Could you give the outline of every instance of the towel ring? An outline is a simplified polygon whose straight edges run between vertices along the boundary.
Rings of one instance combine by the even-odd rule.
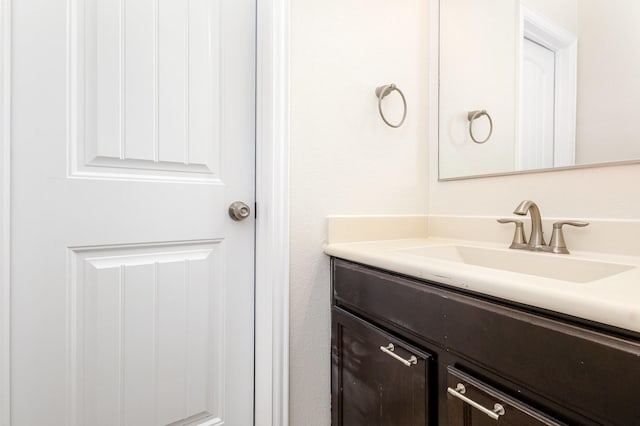
[[[476,110],[468,112],[468,116],[467,116],[469,123],[469,133],[473,141],[478,144],[482,144],[488,141],[492,135],[493,129],[493,122],[491,117],[486,110]],[[484,140],[479,140],[475,138],[473,131],[473,121],[485,115],[488,118],[490,127],[489,129],[489,133]]]
[[[377,87],[375,90],[376,97],[378,98],[378,107],[379,113],[384,123],[393,128],[399,128],[404,122],[406,117],[407,111],[407,105],[405,97],[402,91],[394,84],[390,84]],[[382,100],[393,91],[397,91],[400,95],[402,99],[403,105],[403,114],[402,118],[398,124],[393,124],[388,121],[385,116],[382,109]]]

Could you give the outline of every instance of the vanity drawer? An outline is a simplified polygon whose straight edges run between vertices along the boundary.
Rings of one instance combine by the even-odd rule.
[[[335,304],[354,311],[383,326],[398,330],[426,346],[435,345],[507,380],[515,392],[538,396],[585,415],[599,423],[609,425],[626,425],[639,424],[640,410],[635,391],[640,388],[640,342],[613,336],[554,319],[431,285],[427,282],[400,277],[334,258],[333,267],[333,295]]]
[[[485,383],[450,366],[447,369],[447,405],[448,417],[447,426],[487,425],[518,426],[567,426],[493,388]]]
[[[374,270],[367,267],[334,258],[332,264],[333,301],[335,305],[356,311],[362,316],[384,325],[391,325],[398,326],[407,331],[414,332],[423,340],[439,342],[445,334],[443,318],[444,312],[440,303],[442,296],[441,291],[435,291],[430,287],[419,281],[402,278],[383,272]]]

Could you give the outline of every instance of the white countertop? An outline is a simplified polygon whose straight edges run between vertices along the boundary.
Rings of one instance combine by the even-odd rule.
[[[557,312],[640,333],[640,257],[573,251],[569,256],[573,259],[581,259],[636,266],[626,271],[587,283],[579,283],[547,278],[450,261],[424,257],[405,252],[407,249],[433,246],[452,245],[509,250],[505,244],[500,244],[432,237],[425,238],[333,243],[325,246],[325,254],[414,277],[438,282],[455,287]],[[535,256],[565,256],[535,252]]]

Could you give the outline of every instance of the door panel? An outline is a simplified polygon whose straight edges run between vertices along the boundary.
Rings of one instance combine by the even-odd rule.
[[[72,371],[76,381],[71,385],[72,398],[81,401],[77,408],[78,424],[113,426],[122,418],[125,424],[167,424],[196,415],[221,418],[222,396],[216,377],[222,377],[225,368],[223,353],[222,302],[224,289],[221,260],[222,249],[220,240],[195,244],[179,244],[99,249],[75,249],[71,252],[73,269],[76,274],[72,282],[72,300],[76,300],[75,313],[71,321]]]
[[[208,0],[129,0],[125,2],[91,0],[77,3],[77,24],[70,29],[72,44],[78,46],[69,53],[78,76],[72,83],[78,105],[72,111],[72,121],[78,124],[78,135],[72,142],[72,175],[152,175],[163,179],[179,177],[192,180],[220,180],[220,171],[222,107],[222,71],[220,67],[223,45],[227,41],[222,32],[221,2]]]
[[[254,205],[255,3],[248,0],[23,0],[13,3],[13,87],[12,370],[12,426],[165,425],[173,423],[250,425],[253,421],[253,220],[231,221],[226,208],[236,199]]]
[[[525,169],[549,168],[554,166],[554,155],[555,77],[556,61],[554,52],[526,38],[523,41],[523,65],[521,132],[519,167]]]

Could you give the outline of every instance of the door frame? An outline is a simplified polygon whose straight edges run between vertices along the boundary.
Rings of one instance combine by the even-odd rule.
[[[10,123],[10,83],[10,79],[11,13],[9,0],[0,0],[0,359],[0,426],[10,426],[10,300],[10,214],[11,208],[10,201],[11,197],[10,190],[11,163],[10,158],[10,138],[11,134]]]
[[[256,223],[255,312],[255,377],[254,422],[256,426],[288,426],[289,324],[289,176],[289,30],[290,0],[256,0],[257,10],[256,81],[256,200],[258,211]],[[11,228],[11,111],[11,0],[0,0],[0,404],[0,426],[11,426],[10,397],[10,320],[11,272],[10,268]]]
[[[256,197],[257,211],[256,234],[255,325],[255,378],[254,425],[259,426],[288,426],[289,422],[289,203],[290,59],[290,0],[256,0],[257,5],[256,116]]]

